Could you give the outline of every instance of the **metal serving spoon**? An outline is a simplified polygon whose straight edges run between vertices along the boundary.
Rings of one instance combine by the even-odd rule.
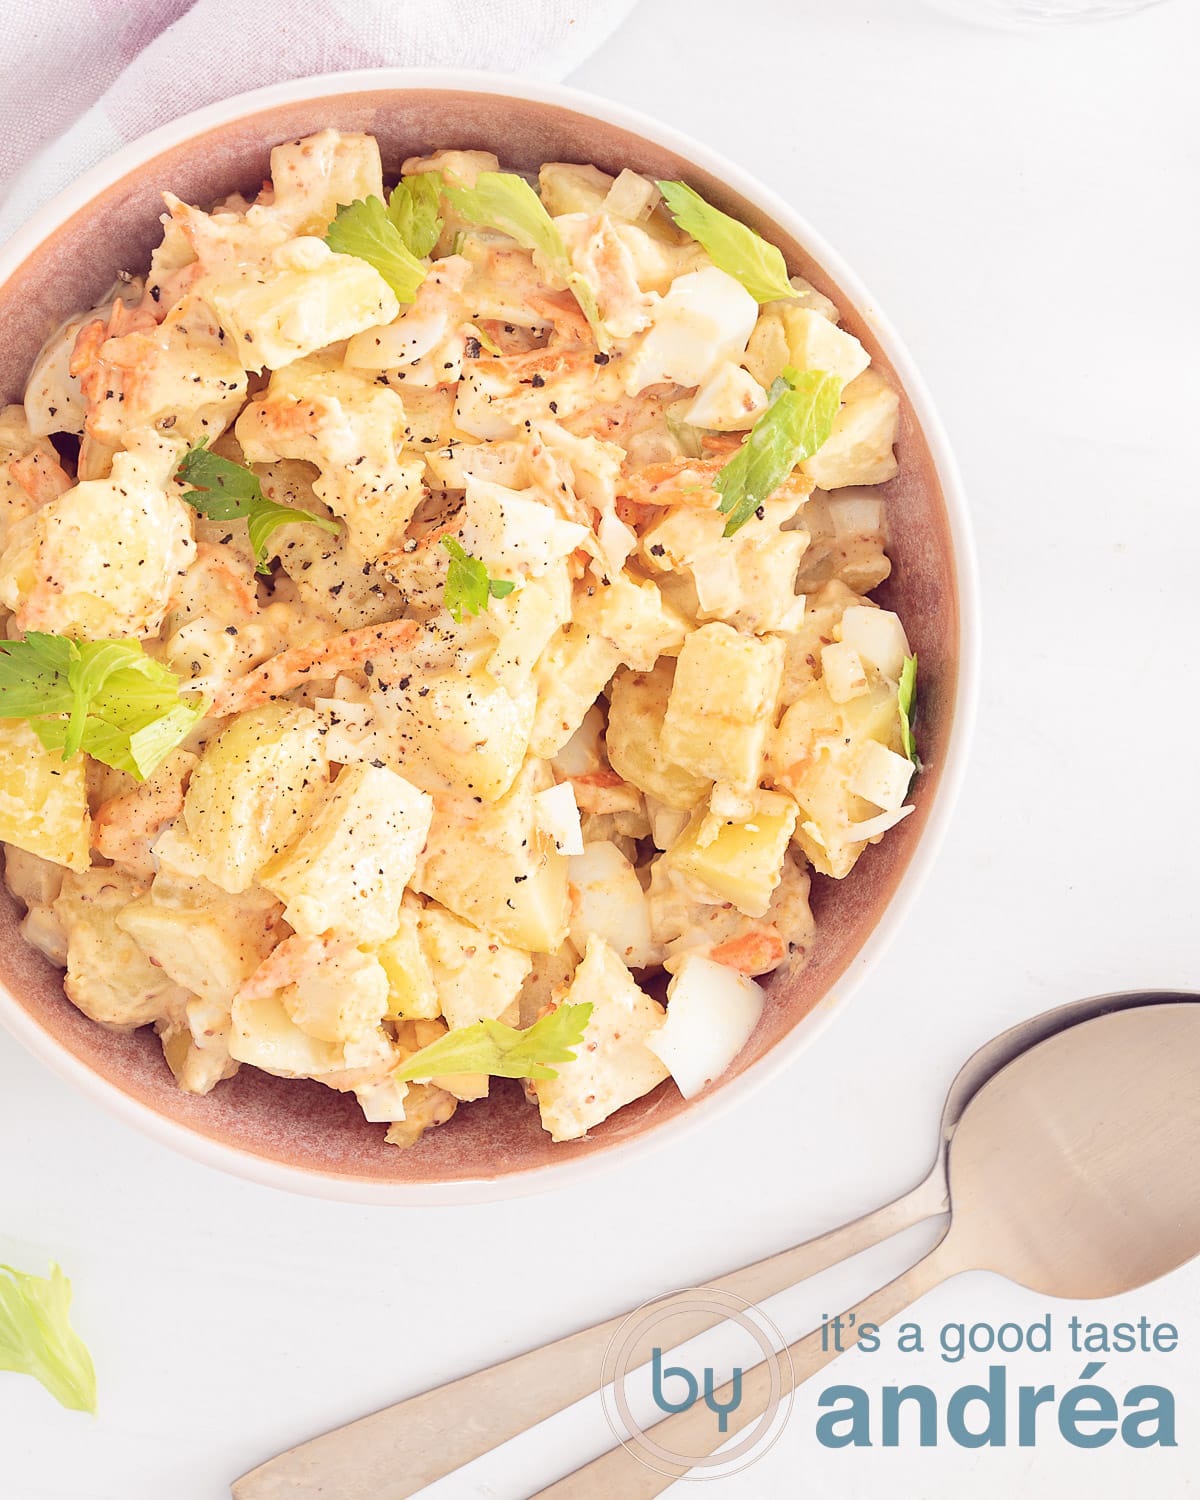
[[[231,1488],[235,1500],[312,1500],[335,1493],[342,1500],[401,1500],[596,1391],[606,1350],[627,1316],[622,1315],[423,1393],[292,1448],[242,1476]],[[1174,1003],[1199,998],[1182,993],[1137,991],[1083,999],[1044,1013],[1007,1030],[974,1053],[955,1076],[942,1112],[937,1154],[927,1177],[900,1198],[847,1224],[708,1283],[750,1302],[759,1302],[909,1227],[948,1210],[947,1153],[950,1140],[967,1104],[990,1077],[1026,1050],[1062,1030],[1099,1015],[1136,1006]],[[670,1324],[675,1347],[720,1322],[720,1313],[675,1313]],[[649,1359],[657,1336],[652,1330],[632,1349],[628,1370]]]
[[[1200,1006],[1194,1002],[1125,1010],[1076,1025],[1023,1053],[982,1087],[963,1112],[949,1150],[950,1225],[928,1256],[843,1315],[844,1335],[851,1344],[864,1323],[883,1324],[941,1282],[965,1270],[990,1269],[1042,1295],[1072,1299],[1106,1297],[1135,1289],[1169,1272],[1200,1252]],[[837,1356],[816,1330],[789,1346],[791,1363],[761,1364],[742,1375],[740,1399],[721,1433],[708,1406],[699,1403],[656,1424],[642,1436],[654,1449],[654,1469],[621,1445],[532,1497],[542,1500],[650,1500],[766,1411],[773,1378],[786,1389],[807,1379]],[[715,1395],[713,1408],[730,1401],[732,1385]],[[689,1455],[674,1463],[663,1455]]]

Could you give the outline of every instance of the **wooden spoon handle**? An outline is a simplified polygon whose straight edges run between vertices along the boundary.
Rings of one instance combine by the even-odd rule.
[[[735,1392],[731,1381],[712,1395],[713,1406],[727,1408],[726,1431],[720,1432],[714,1411],[701,1400],[655,1424],[643,1436],[660,1450],[652,1456],[639,1457],[627,1446],[616,1447],[530,1498],[545,1500],[652,1500],[693,1469],[696,1460],[715,1452],[765,1413],[772,1401],[785,1399],[792,1390],[842,1353],[817,1328],[788,1347],[789,1360],[765,1361],[742,1374],[739,1405],[729,1410]],[[848,1325],[845,1349],[853,1346],[864,1323],[883,1324],[935,1286],[966,1267],[956,1258],[946,1235],[924,1259],[843,1314],[843,1326]],[[666,1455],[680,1455],[678,1462]]]
[[[342,1500],[405,1500],[419,1490],[596,1391],[603,1383],[603,1362],[610,1343],[625,1321],[625,1314],[418,1395],[297,1446],[245,1474],[232,1485],[234,1500],[310,1500],[336,1495]],[[899,1199],[834,1230],[714,1280],[710,1284],[750,1302],[758,1302],[947,1208],[945,1179],[940,1160],[924,1182]],[[722,1313],[695,1310],[675,1315],[668,1325],[673,1348],[721,1322]],[[629,1370],[647,1361],[664,1334],[649,1330],[635,1344],[627,1363]]]

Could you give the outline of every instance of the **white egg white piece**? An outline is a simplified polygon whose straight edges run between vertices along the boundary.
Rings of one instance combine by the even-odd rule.
[[[757,982],[723,965],[692,952],[685,952],[667,989],[667,1020],[644,1038],[646,1046],[667,1066],[685,1099],[694,1097],[725,1072],[751,1036],[761,1015],[765,997]]]

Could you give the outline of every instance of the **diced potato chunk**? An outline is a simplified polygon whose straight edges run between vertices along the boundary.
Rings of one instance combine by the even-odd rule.
[[[557,1065],[557,1078],[537,1080],[534,1086],[544,1127],[555,1141],[576,1140],[616,1110],[651,1091],[669,1074],[667,1069],[645,1044],[646,1035],[659,1026],[665,1015],[663,1008],[641,990],[624,964],[603,940],[593,937],[561,1004],[591,1003],[593,1007],[584,1036],[572,1062]]]
[[[589,777],[609,769],[604,744],[606,716],[598,702],[589,709],[579,727],[553,758],[552,769],[556,777],[563,778]]]
[[[539,660],[535,675],[538,691],[538,700],[529,747],[533,754],[542,758],[553,758],[571,738],[621,662],[620,651],[614,643],[572,621],[566,623],[551,640]]]
[[[519,1027],[524,1030],[535,1023],[567,989],[580,957],[569,940],[552,954],[531,955],[532,967],[523,984],[519,998]]]
[[[784,309],[802,308],[816,312],[833,324],[837,324],[841,316],[835,302],[819,291],[805,278],[798,276],[790,276],[789,281],[795,295],[772,305]]]
[[[574,213],[597,214],[604,205],[615,179],[592,165],[560,163],[545,163],[539,169],[539,187],[542,200],[552,217]]]
[[[392,1123],[385,1137],[386,1143],[405,1149],[417,1144],[427,1130],[448,1121],[457,1109],[458,1100],[446,1090],[431,1084],[408,1083],[403,1101],[404,1117]]]
[[[63,866],[26,851],[15,845],[3,845],[4,880],[11,892],[28,907],[50,904],[60,893],[64,875]]]
[[[435,490],[465,490],[468,478],[492,481],[517,491],[529,482],[526,446],[517,440],[478,442],[462,440],[443,447],[432,443],[426,446],[424,452],[427,483]]]
[[[388,994],[387,977],[375,956],[360,949],[349,939],[325,948],[319,961],[278,993],[295,1024],[311,1036],[347,1048],[346,1059],[350,1057],[349,1049],[378,1034],[379,1024],[387,1010]]]
[[[393,391],[356,372],[335,366],[323,355],[274,371],[265,393],[244,407],[234,430],[248,463],[261,464],[286,459],[315,464],[320,473],[312,482],[313,491],[335,515],[346,519],[350,544],[369,561],[402,546],[408,524],[422,497],[423,460],[404,456],[405,407]]]
[[[840,879],[847,875],[866,845],[861,834],[855,835],[854,825],[874,817],[877,808],[852,789],[861,755],[869,740],[897,753],[900,749],[896,686],[876,677],[867,693],[842,704],[834,703],[821,679],[815,682],[788,707],[772,742],[769,768],[774,784],[792,794],[801,808],[794,839],[817,870]]]
[[[46,452],[47,445],[36,438],[31,431],[24,408],[18,405],[0,406],[0,550],[7,546],[12,529],[34,511],[35,503],[25,487],[17,481],[10,466],[34,454],[41,460],[49,460],[53,451]]]
[[[157,635],[179,581],[195,556],[190,509],[167,488],[184,446],[151,433],[138,435],[137,448],[115,454],[111,478],[82,481],[17,524],[0,561],[0,601],[15,612],[18,627],[94,640]]]
[[[452,671],[427,674],[413,672],[381,686],[376,698],[392,731],[404,775],[426,791],[482,797],[493,802],[508,792],[523,764],[534,721],[535,699],[527,684],[516,697],[484,671],[468,673]]]
[[[191,999],[185,1008],[185,1020],[160,1019],[156,1025],[165,1060],[181,1090],[198,1095],[209,1094],[219,1081],[235,1075],[241,1065],[229,1053],[230,1022],[228,1005],[218,1008],[201,999]]]
[[[665,658],[650,672],[621,671],[613,680],[606,741],[610,764],[624,780],[670,808],[691,809],[706,799],[712,778],[697,775],[668,759],[662,743],[663,725],[677,665]]]
[[[197,289],[212,308],[248,370],[277,369],[371,327],[390,323],[398,314],[400,304],[380,273],[363,258],[331,252],[322,240],[308,237],[291,241],[274,252],[266,266],[240,269],[202,281]]]
[[[430,896],[462,918],[517,947],[534,952],[553,952],[566,937],[568,924],[567,859],[557,852],[552,839],[539,831],[532,795],[539,787],[523,776],[505,796],[494,803],[440,802],[435,811],[426,850],[414,881],[414,888]]]
[[[696,952],[742,974],[753,976],[769,973],[789,959],[793,972],[804,966],[815,928],[809,901],[810,878],[804,858],[797,849],[787,851],[780,881],[772,894],[767,911],[761,918],[750,918],[728,902],[717,905],[696,901],[692,884],[679,875],[667,860],[657,860],[652,867],[649,895],[655,936],[662,942],[666,956],[663,966],[673,972],[684,952]]]
[[[574,551],[587,535],[587,527],[560,519],[537,490],[524,493],[488,480],[468,476],[461,525],[462,544],[471,555],[485,559],[492,577],[521,582],[524,578],[540,576]]]
[[[117,918],[124,906],[143,889],[129,877],[110,869],[93,869],[82,873],[68,872],[53,909],[63,925],[67,942],[67,972],[64,986],[69,999],[93,1020],[114,1029],[132,1029],[167,1015],[182,1017],[189,995],[145,955],[131,936],[118,925]]]
[[[844,703],[867,692],[869,688],[866,669],[859,654],[851,645],[843,641],[823,646],[820,655],[822,677],[827,691],[835,703]]]
[[[185,873],[201,874],[232,895],[248,890],[265,864],[293,841],[323,800],[328,782],[321,719],[313,710],[282,703],[271,703],[237,716],[207,748],[189,782],[181,822],[161,836],[155,848],[162,860]]]
[[[647,1036],[645,1045],[668,1066],[684,1098],[694,1097],[724,1073],[752,1035],[764,1008],[764,994],[754,980],[697,954],[684,953],[668,986],[666,1022]]]
[[[887,531],[885,503],[871,487],[850,487],[829,492],[817,491],[809,499],[804,512],[804,525],[810,536],[810,545],[802,563],[797,586],[812,597],[833,579],[841,582],[861,596],[878,587],[891,574],[891,562],[886,553]]]
[[[46,750],[27,721],[13,719],[0,721],[0,840],[32,854],[78,871],[86,870],[90,863],[91,824],[86,787],[86,758],[80,754],[64,762],[59,751]]]
[[[384,580],[344,530],[335,535],[306,523],[284,525],[271,537],[271,548],[286,575],[292,580],[301,602],[315,612],[331,617],[338,629],[347,631],[393,619],[403,611],[404,597],[400,590]],[[313,474],[309,464],[296,460],[281,460],[257,469],[267,499],[322,515],[327,508],[313,489]]]
[[[43,347],[32,365],[25,391],[24,408],[31,437],[43,437],[58,432],[82,435],[85,429],[86,403],[77,378],[70,375],[70,366],[75,342],[81,327],[93,317],[106,318],[111,308],[103,308],[92,314],[77,315],[60,326]]]
[[[584,628],[610,640],[617,648],[621,663],[648,672],[662,654],[675,655],[689,629],[687,621],[663,596],[657,584],[651,580],[636,580],[627,572],[613,575],[576,603],[576,619]]]
[[[415,301],[403,306],[397,320],[385,327],[375,327],[355,336],[347,344],[343,363],[349,370],[374,372],[395,383],[416,418],[411,440],[434,444],[442,434],[453,403],[453,387],[462,378],[467,336],[460,294],[472,268],[464,256],[453,256],[435,261],[422,282]]]
[[[260,883],[286,903],[285,917],[296,932],[312,937],[328,931],[348,933],[365,943],[381,941],[394,931],[403,891],[411,878],[428,834],[433,799],[387,767],[358,764],[343,766],[327,798],[298,840],[261,870]]]
[[[810,543],[807,530],[780,528],[795,515],[803,497],[767,501],[731,538],[724,535],[725,518],[716,510],[676,506],[643,532],[639,549],[646,566],[670,579],[675,575],[691,582],[694,589],[696,618],[701,622],[719,620],[748,632],[763,633],[793,629],[803,617],[805,601],[796,591],[797,571]]]
[[[439,172],[450,184],[468,187],[475,187],[480,172],[494,172],[499,170],[499,159],[490,152],[474,150],[440,149],[425,157],[410,157],[402,163],[401,171],[403,176],[419,175],[429,172]]]
[[[842,406],[835,420],[831,435],[820,449],[802,464],[802,469],[823,489],[882,483],[894,477],[899,471],[893,450],[899,419],[899,396],[875,370],[866,370],[844,390]]]
[[[442,907],[431,904],[422,909],[419,919],[420,942],[429,964],[443,1017],[452,1030],[486,1019],[500,1019],[511,1025],[518,1019],[517,1003],[522,985],[533,964],[529,953],[497,940]]]
[[[759,780],[767,736],[773,726],[783,666],[784,646],[776,637],[746,637],[723,623],[708,623],[687,637],[680,652],[663,725],[662,748],[672,760],[695,774],[747,789]]]
[[[93,438],[119,448],[135,430],[163,426],[190,445],[219,438],[245,401],[247,379],[240,360],[202,299],[189,295],[168,312],[162,323],[150,330],[137,330],[105,343],[101,356],[112,370],[107,389],[89,403],[87,431]]]
[[[248,999],[240,996],[234,1001],[229,1049],[233,1058],[278,1076],[295,1078],[314,1077],[337,1072],[345,1067],[344,1049],[337,1044],[317,1038],[302,1029],[292,1018],[278,995],[272,994]]]
[[[800,278],[791,278],[791,284],[800,293],[798,297],[766,304],[761,310],[742,362],[745,368],[767,389],[789,364],[801,370],[821,369],[840,376],[848,383],[869,365],[869,358],[856,339],[836,327],[838,313],[835,305]],[[815,317],[827,326],[824,330],[812,322]]]
[[[234,996],[278,941],[279,904],[264,892],[250,891],[234,897],[204,879],[176,880],[160,872],[149,891],[133,900],[116,915],[117,926],[132,936],[144,954],[169,977],[213,1006],[228,1008]]]
[[[838,624],[845,610],[865,602],[843,583],[834,579],[806,597],[803,615],[799,622],[780,636],[785,645],[785,662],[780,702],[789,704],[820,676],[820,654],[823,646],[838,638]]]
[[[764,389],[768,389],[790,362],[791,356],[782,315],[777,303],[761,310],[750,337],[742,361],[744,367]]]
[[[697,817],[664,856],[672,867],[720,900],[730,902],[748,916],[763,917],[781,877],[785,857],[797,820],[797,806],[790,796],[768,791],[755,793],[753,815],[739,822],[710,813]]]
[[[279,945],[242,987],[233,1001],[230,1053],[235,1058],[283,1075],[351,1072],[359,1074],[352,1082],[363,1081],[362,1074],[379,1077],[399,1061],[395,1046],[380,1024],[388,1007],[388,979],[375,954],[358,947],[352,938],[309,938],[292,936]]]
[[[839,328],[820,312],[800,307],[790,307],[785,304],[782,315],[791,364],[800,371],[823,371],[838,377],[847,385],[868,368],[870,358],[859,341],[854,336]]]
[[[397,924],[392,934],[376,947],[376,955],[383,967],[389,982],[388,1012],[398,1019],[424,1019],[440,1016],[441,1008],[431,966],[420,941],[419,924],[422,911],[421,899],[407,892],[398,913]]]
[[[614,231],[631,257],[638,284],[644,292],[668,293],[675,279],[681,274],[709,266],[711,262],[701,247],[679,230],[661,205],[652,211],[649,217],[638,224],[618,220],[614,222]]]
[[[581,854],[570,860],[569,885],[571,904],[570,937],[575,947],[584,952],[591,937],[601,937],[630,969],[641,969],[661,960],[661,951],[651,938],[649,914],[645,895],[634,867],[613,842],[586,842]]]
[[[273,147],[270,162],[273,191],[272,216],[288,225],[293,234],[324,236],[340,205],[383,195],[382,167],[378,142],[372,135],[326,129],[305,138]]]
[[[633,221],[647,219],[661,200],[661,194],[655,182],[625,166],[617,176],[603,203],[603,211],[608,214]]]
[[[561,562],[541,577],[530,579],[508,596],[491,602],[488,613],[498,633],[498,642],[488,661],[489,673],[518,699],[523,696],[537,662],[553,637],[571,615],[571,591],[565,563]]]

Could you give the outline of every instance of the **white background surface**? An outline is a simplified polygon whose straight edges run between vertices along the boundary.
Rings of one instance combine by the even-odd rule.
[[[1200,306],[1195,65],[1200,11],[1182,0],[1115,24],[1020,34],[970,27],[909,0],[645,0],[632,19],[571,81],[647,109],[743,162],[797,205],[851,260],[909,343],[943,410],[971,495],[982,561],[986,639],[981,723],[966,791],[945,850],[906,930],[830,1034],[736,1114],[585,1186],[530,1200],[454,1211],[364,1209],[279,1195],[179,1160],[107,1118],[0,1035],[0,1257],[35,1270],[56,1256],[75,1280],[77,1320],[97,1354],[103,1415],[96,1421],[61,1412],[35,1383],[0,1375],[0,1493],[10,1500],[217,1500],[244,1468],[323,1428],[828,1227],[893,1196],[926,1170],[944,1087],[972,1048],[1013,1021],[1079,995],[1140,986],[1200,986],[1195,938],[1197,557],[1195,333]],[[701,1493],[733,1497],[1040,1497],[1085,1490],[1104,1497],[1182,1497],[1197,1492],[1200,1396],[1200,1263],[1089,1315],[1173,1320],[1182,1342],[1174,1356],[1116,1356],[1100,1377],[1118,1394],[1147,1379],[1173,1387],[1180,1407],[1178,1449],[1074,1451],[1048,1426],[1036,1448],[822,1450],[812,1436],[816,1394],[836,1378],[874,1391],[902,1376],[947,1392],[982,1375],[988,1361],[856,1354],[801,1394],[782,1442],[752,1468]],[[436,1491],[443,1500],[523,1497],[607,1437],[597,1409],[568,1417]],[[923,1244],[921,1233],[806,1288],[778,1313],[790,1336],[901,1267]],[[923,1321],[1039,1318],[1051,1303],[978,1275],[933,1293],[914,1315]],[[1010,1382],[1074,1384],[1084,1359],[1061,1351],[1010,1361]]]

